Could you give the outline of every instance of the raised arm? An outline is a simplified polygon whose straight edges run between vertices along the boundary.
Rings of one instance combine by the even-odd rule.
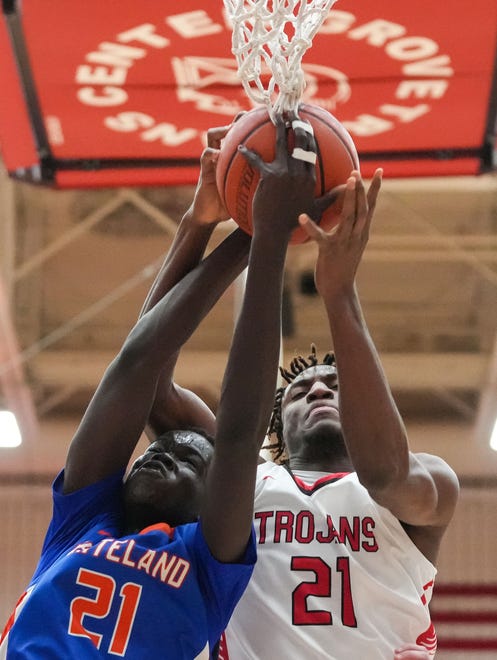
[[[202,427],[211,434],[215,434],[215,417],[206,404],[193,392],[175,383],[173,379],[174,371],[181,347],[168,357],[162,366],[148,422],[147,434],[151,440],[168,430],[194,426]],[[216,266],[210,280],[205,279],[203,285],[209,304],[203,316],[198,318],[199,323],[214,304],[246,266],[250,244],[250,237],[239,229],[231,233],[210,255]],[[167,276],[168,272],[167,266],[162,270]],[[183,230],[187,231],[183,222]]]
[[[207,134],[207,146],[200,158],[200,175],[192,203],[180,222],[170,250],[148,294],[141,311],[140,316],[150,310],[166,293],[201,261],[215,226],[229,217],[217,191],[215,169],[221,142],[230,127],[230,126],[211,128]],[[179,352],[166,359],[157,385],[156,394],[148,422],[147,433],[151,440],[167,430],[189,426],[200,426],[213,435],[215,430],[215,418],[205,402],[193,392],[180,386],[173,381],[173,375]],[[227,239],[220,251],[223,256],[219,268],[219,275],[212,284],[216,287],[214,292],[218,299],[245,266],[248,258],[249,240],[240,230],[236,230],[237,235]]]
[[[215,454],[208,476],[206,501],[202,513],[204,534],[213,554],[223,561],[234,561],[242,554],[248,539],[252,522],[256,469],[260,447],[265,436],[273,403],[276,384],[280,342],[282,282],[286,251],[291,231],[296,225],[299,212],[305,208],[311,213],[316,209],[313,194],[315,178],[314,166],[289,156],[285,125],[280,121],[277,126],[276,158],[272,164],[264,164],[256,154],[243,150],[251,165],[262,173],[253,204],[254,232],[252,240],[244,299],[234,335],[224,379],[218,412]],[[308,152],[316,150],[313,135],[298,124],[294,129],[295,145]]]
[[[433,559],[443,530],[452,516],[458,494],[458,484],[454,472],[439,457],[412,454],[409,449],[405,427],[393,398],[377,352],[365,322],[356,288],[355,276],[367,242],[376,201],[381,183],[381,171],[376,171],[367,195],[360,175],[356,172],[348,181],[341,222],[335,232],[325,233],[307,217],[301,218],[301,223],[318,245],[319,253],[316,268],[316,285],[325,305],[334,347],[339,382],[340,416],[348,452],[360,480],[377,502],[389,509],[401,522],[436,530],[425,543],[419,542],[426,555]]]
[[[245,263],[251,237],[237,231],[232,234],[194,269],[186,275],[149,311],[141,317],[127,338],[120,352],[108,368],[86,412],[69,448],[64,477],[64,491],[70,492],[101,479],[126,466],[146,424],[155,398],[157,386],[165,364],[175,356],[213,306],[231,279],[228,275],[234,263],[240,271]]]

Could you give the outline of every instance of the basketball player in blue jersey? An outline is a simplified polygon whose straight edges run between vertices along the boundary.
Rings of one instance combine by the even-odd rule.
[[[266,164],[252,152],[245,155],[262,175],[254,200],[254,234],[250,243],[246,289],[227,364],[219,406],[214,446],[205,431],[181,425],[160,435],[123,475],[147,421],[164,366],[175,362],[175,355],[226,286],[224,270],[228,257],[230,278],[245,262],[249,240],[239,232],[172,286],[168,294],[143,314],[124,342],[122,349],[106,371],[70,445],[65,467],[53,485],[54,512],[35,574],[6,627],[0,647],[0,658],[26,660],[111,657],[181,659],[209,658],[253,570],[256,552],[252,530],[254,485],[258,455],[271,412],[279,350],[282,277],[288,242],[300,212],[316,213],[314,167],[309,162],[290,156],[285,125],[278,121],[275,160]],[[211,229],[202,227],[202,206],[210,197],[208,181],[201,182],[188,222],[198,225],[193,234],[208,234]],[[295,144],[310,155],[316,151],[312,134],[298,125],[293,129]],[[178,255],[171,257],[176,275],[184,261],[178,235]],[[214,158],[207,152],[201,171],[207,174]]]
[[[228,630],[229,645],[222,658],[269,658],[283,655],[289,658],[392,658],[421,659],[437,645],[428,610],[439,543],[453,512],[458,494],[457,480],[451,469],[438,457],[409,453],[404,429],[361,312],[354,277],[366,245],[382,174],[378,171],[367,194],[359,174],[355,174],[340,198],[346,197],[338,231],[323,232],[306,217],[301,221],[320,248],[315,277],[327,311],[335,352],[320,365],[316,355],[296,361],[285,375],[291,386],[278,391],[271,428],[279,436],[278,447],[286,440],[287,461],[284,468],[270,464],[259,466],[254,514],[260,559],[253,577]],[[199,423],[214,430],[215,418],[200,398],[172,383],[172,364],[167,365],[150,418],[156,432],[174,422],[176,414],[183,424]],[[185,226],[178,272],[194,265],[201,255],[193,228]],[[166,268],[159,276],[145,309],[175,281]],[[205,177],[206,216],[214,218],[218,200],[214,185],[209,186]],[[206,158],[211,174],[217,146],[216,141]],[[268,488],[276,481],[276,491]],[[311,560],[304,562],[312,549]]]

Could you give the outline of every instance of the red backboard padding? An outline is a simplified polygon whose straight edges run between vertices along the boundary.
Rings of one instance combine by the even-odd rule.
[[[0,144],[4,160],[11,175],[60,187],[143,185],[163,185],[195,182],[206,129],[211,126],[227,124],[238,110],[251,107],[237,77],[235,60],[231,53],[231,31],[224,18],[222,0],[183,0],[179,3],[150,0],[146,2],[86,0],[22,0],[3,0],[4,12],[0,29],[0,82],[3,94],[0,103]],[[393,3],[389,0],[339,0],[303,58],[307,81],[305,100],[325,107],[346,125],[354,138],[366,177],[380,164],[388,176],[402,177],[465,174],[473,175],[492,168],[497,110],[496,56],[497,46],[497,1],[473,0],[470,17],[464,0],[453,0],[448,10],[445,4],[422,0],[412,3]]]
[[[12,172],[22,168],[29,168],[38,161],[38,157],[27,109],[25,104],[20,80],[5,21],[0,21],[0,142],[4,161],[8,170]]]

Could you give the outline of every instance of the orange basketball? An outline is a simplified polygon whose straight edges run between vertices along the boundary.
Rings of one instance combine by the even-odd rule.
[[[245,232],[252,234],[252,201],[259,179],[259,172],[253,169],[238,150],[238,145],[242,144],[258,153],[267,162],[274,160],[276,131],[265,107],[259,107],[248,112],[235,122],[224,139],[216,168],[217,187],[230,215]],[[315,196],[319,197],[332,188],[346,182],[352,170],[359,169],[359,160],[355,146],[349,133],[333,115],[318,106],[302,104],[299,109],[299,116],[310,123],[313,127],[317,148]],[[338,222],[338,215],[336,210],[324,213],[319,225],[328,230]],[[305,242],[308,238],[303,229],[299,227],[294,231],[290,243],[296,244]]]

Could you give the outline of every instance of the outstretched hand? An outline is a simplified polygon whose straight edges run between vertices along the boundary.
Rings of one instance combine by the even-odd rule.
[[[216,164],[219,157],[221,142],[226,135],[231,126],[223,126],[209,129],[207,133],[207,146],[201,154],[200,163],[200,174],[190,211],[193,219],[200,224],[214,224],[229,219],[230,216],[219,194],[216,182]]]
[[[310,238],[317,243],[319,251],[316,266],[315,278],[317,290],[324,299],[330,300],[335,296],[353,289],[357,270],[369,237],[370,228],[378,194],[381,186],[382,170],[377,169],[367,192],[359,172],[353,171],[346,183],[342,209],[338,225],[327,232],[320,228],[311,218],[309,213],[299,215],[299,222]]]
[[[254,231],[263,228],[290,233],[298,224],[298,215],[304,212],[314,213],[314,201],[316,145],[311,125],[301,120],[295,115],[291,119],[290,125],[286,124],[282,116],[276,116],[276,138],[275,157],[272,162],[265,162],[259,154],[243,145],[239,145],[239,150],[251,166],[261,174],[253,201],[253,219]],[[288,135],[291,130],[294,135],[294,150],[290,153],[288,143]]]

